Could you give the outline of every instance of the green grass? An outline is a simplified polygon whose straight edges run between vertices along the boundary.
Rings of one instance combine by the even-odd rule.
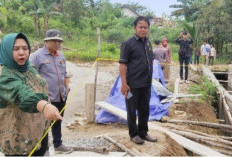
[[[174,43],[169,43],[169,46],[172,52],[172,61],[177,62],[179,62],[178,52],[179,50],[179,45]]]
[[[189,92],[193,94],[202,94],[202,95],[199,100],[201,101],[205,101],[209,104],[210,104],[213,110],[215,111],[214,104],[218,103],[217,102],[217,98],[216,93],[217,90],[215,85],[204,76],[202,78],[202,83],[198,84],[191,85],[189,89]]]
[[[67,50],[63,50],[65,56],[67,60],[76,60],[78,59],[84,61],[94,61],[97,57],[97,43],[89,40],[87,39],[82,39],[75,42],[65,42],[63,46],[68,48]],[[112,43],[110,43],[102,42],[101,45],[100,58],[113,59],[114,59],[118,60],[120,55],[120,51],[116,44]]]

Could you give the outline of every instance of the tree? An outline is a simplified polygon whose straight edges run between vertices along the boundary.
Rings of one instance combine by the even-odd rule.
[[[20,10],[22,10],[22,5],[19,0],[12,1],[0,0],[0,22],[2,25],[2,29],[4,29],[4,32],[6,28],[7,30],[9,23],[10,25],[13,18],[13,14],[21,14]]]
[[[61,6],[61,2],[63,1],[59,0],[35,0],[35,16],[39,24],[40,23],[39,20],[38,16],[39,17],[43,17],[44,21],[44,35],[48,29],[49,25],[49,18],[53,15],[62,15],[60,6]]]
[[[143,15],[145,12],[146,11],[146,7],[144,6],[139,4],[139,2],[135,3],[133,2],[128,3],[127,5],[138,13],[138,14]]]
[[[196,15],[199,9],[199,8],[202,4],[202,0],[177,0],[177,1],[182,4],[178,4],[168,6],[171,8],[179,9],[177,10],[172,12],[172,15],[175,16],[183,16],[188,22],[190,21],[194,21],[197,17]]]
[[[230,38],[231,31],[230,28],[230,16],[226,11],[225,13],[225,8],[226,6],[222,3],[216,3],[216,1],[215,0],[212,4],[206,7],[202,8],[201,12],[200,10],[200,15],[197,22],[199,33],[202,39],[208,40],[210,43],[214,43],[218,53],[222,53],[223,47],[223,46]]]

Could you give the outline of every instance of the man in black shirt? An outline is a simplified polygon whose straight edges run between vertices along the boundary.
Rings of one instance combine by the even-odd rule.
[[[193,42],[192,38],[191,38],[190,34],[186,33],[188,32],[182,32],[176,40],[176,42],[180,44],[179,54],[180,70],[180,83],[189,83],[188,78],[188,67],[190,60],[191,52],[191,48],[190,46]],[[184,81],[183,74],[183,63],[185,63],[185,79]],[[182,40],[181,38],[182,36]]]
[[[150,23],[148,19],[144,17],[140,16],[134,21],[134,25],[135,35],[130,38],[122,44],[121,49],[121,53],[119,62],[120,64],[120,74],[122,83],[121,92],[126,97],[127,118],[129,133],[132,141],[137,144],[143,144],[145,140],[153,142],[157,142],[157,139],[151,137],[147,134],[148,130],[149,106],[149,103],[151,95],[151,87],[153,67],[152,63],[153,61],[153,56],[152,47],[150,42],[148,38],[146,37],[149,31]],[[136,109],[138,112],[138,125],[137,127],[136,120]]]

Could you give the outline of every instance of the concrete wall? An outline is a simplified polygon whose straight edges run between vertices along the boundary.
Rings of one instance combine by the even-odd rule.
[[[231,89],[232,89],[232,64],[229,64],[228,67],[229,67],[228,70],[228,88]]]

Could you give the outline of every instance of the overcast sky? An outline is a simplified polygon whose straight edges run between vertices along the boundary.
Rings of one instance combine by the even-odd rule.
[[[169,8],[169,5],[176,4],[178,4],[177,0],[110,0],[111,3],[119,3],[124,4],[130,2],[135,2],[135,3],[139,2],[139,4],[144,6],[148,8],[150,10],[154,12],[156,16],[162,16],[162,13],[164,13],[168,15],[170,15],[171,12],[175,10],[176,9]]]

